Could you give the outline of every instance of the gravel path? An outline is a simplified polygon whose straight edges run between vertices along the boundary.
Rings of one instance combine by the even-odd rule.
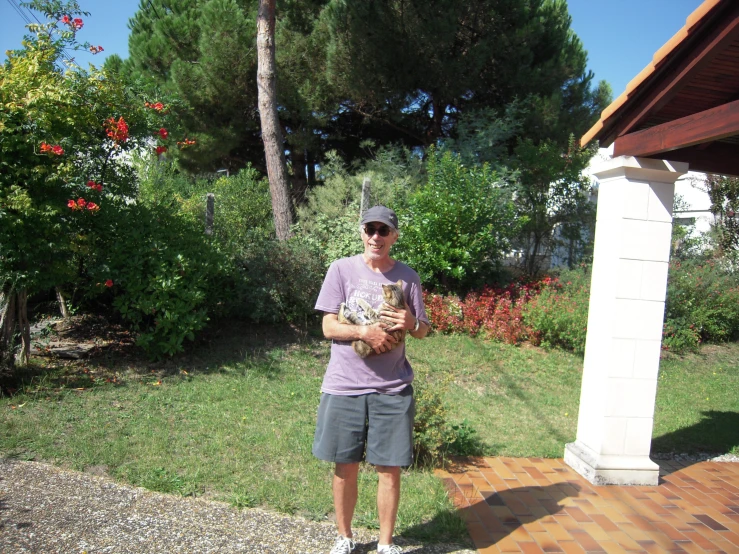
[[[121,485],[103,477],[64,470],[46,464],[0,459],[0,550],[3,554],[32,553],[96,554],[101,553],[150,554],[253,553],[285,553],[326,554],[332,546],[335,530],[333,524],[313,522],[257,509],[239,510],[223,503],[154,493],[144,489]],[[436,544],[430,545],[398,540],[404,552],[423,554],[472,554],[476,551],[453,545]],[[357,544],[356,554],[375,552],[377,536],[360,530],[355,533]]]

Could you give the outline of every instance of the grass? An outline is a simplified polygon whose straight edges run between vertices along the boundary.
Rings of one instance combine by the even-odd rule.
[[[269,331],[238,327],[215,332],[187,355],[155,365],[125,352],[84,362],[44,366],[40,359],[22,378],[17,393],[0,399],[0,455],[49,462],[78,470],[103,471],[119,480],[163,492],[221,499],[240,507],[261,506],[318,520],[331,517],[331,465],[315,460],[310,453],[321,380],[328,357],[328,343],[315,337],[295,337],[283,330]],[[465,421],[475,432],[479,452],[489,455],[561,457],[565,443],[575,439],[582,363],[579,357],[562,352],[492,343],[466,337],[437,335],[422,341],[409,340],[409,356],[417,373],[417,387],[433,387],[443,392],[452,423]],[[704,348],[700,355],[663,360],[655,419],[654,447],[662,450],[727,452],[739,446],[739,397],[739,345]],[[398,533],[428,541],[467,540],[464,525],[447,498],[440,482],[428,471],[404,471]],[[375,505],[376,479],[370,466],[360,472],[360,497],[356,512],[356,524],[373,529],[378,525]]]

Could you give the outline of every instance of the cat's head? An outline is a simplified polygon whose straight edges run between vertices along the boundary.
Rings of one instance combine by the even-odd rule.
[[[388,284],[382,284],[383,294],[384,301],[388,304],[395,306],[400,306],[404,304],[404,296],[402,286],[402,280],[398,280],[396,283]]]

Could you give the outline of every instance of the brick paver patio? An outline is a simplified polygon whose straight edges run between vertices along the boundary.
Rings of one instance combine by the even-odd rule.
[[[659,487],[593,486],[559,459],[501,458],[460,459],[450,469],[438,471],[457,507],[462,513],[476,547],[480,553],[519,552],[528,554],[548,552],[575,553],[659,553],[663,552],[676,553],[739,553],[739,462],[657,462],[662,470]]]

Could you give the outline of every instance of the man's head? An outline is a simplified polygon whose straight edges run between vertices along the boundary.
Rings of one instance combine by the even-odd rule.
[[[379,260],[389,256],[389,252],[391,247],[396,241],[398,237],[398,220],[394,211],[384,206],[377,205],[365,211],[360,221],[362,238],[365,248],[365,256],[373,260]]]

